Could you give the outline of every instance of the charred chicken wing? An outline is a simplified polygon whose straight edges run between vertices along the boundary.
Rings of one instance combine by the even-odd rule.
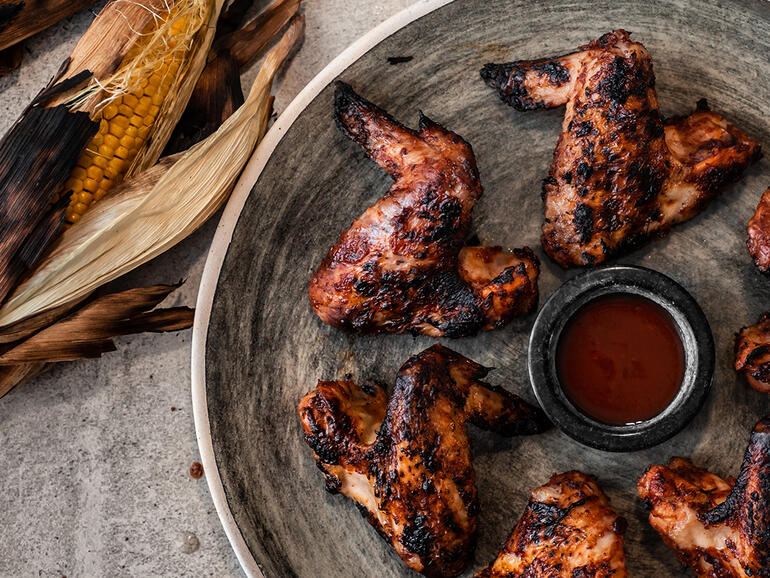
[[[541,411],[501,388],[491,386],[482,381],[488,369],[440,345],[436,345],[407,360],[399,371],[392,396],[386,405],[385,387],[371,381],[358,387],[350,381],[321,381],[314,390],[302,399],[298,409],[308,444],[312,449],[329,491],[341,493],[354,500],[367,521],[391,544],[407,566],[428,576],[455,576],[463,570],[472,558],[479,505],[465,422],[506,436],[538,433],[549,425]]]
[[[760,316],[757,324],[743,328],[736,337],[735,352],[736,356],[735,365],[736,371],[742,372],[750,386],[763,393],[770,393],[770,313],[765,313]]]
[[[628,33],[618,29],[562,57],[486,65],[481,71],[482,78],[497,91],[505,102],[522,111],[566,105],[566,113],[549,175],[544,182],[545,215],[541,239],[547,254],[563,267],[597,264],[652,237],[665,235],[671,226],[692,218],[728,183],[737,179],[749,164],[760,157],[760,146],[701,101],[697,111],[687,117],[664,120],[658,106],[651,55],[641,44],[631,41]]]
[[[476,578],[493,578],[522,577],[543,578],[606,577],[621,578],[626,577],[624,546],[625,519],[618,516],[592,476],[573,471],[553,476],[547,484],[535,489],[531,494],[530,501],[522,517],[496,560],[478,574]]]
[[[530,311],[537,303],[538,258],[527,248],[507,252],[500,247],[463,247],[470,225],[472,208],[483,192],[471,146],[462,139],[421,114],[418,132],[406,128],[381,109],[356,94],[348,85],[339,82],[335,94],[335,116],[339,128],[366,151],[395,181],[389,191],[355,221],[337,240],[311,279],[308,295],[313,309],[325,324],[362,333],[394,332],[456,337],[500,327],[513,317]]]
[[[754,260],[755,264],[762,272],[766,273],[770,272],[770,186],[764,193],[752,218],[749,220],[747,230],[748,236],[747,245],[750,253]]]
[[[755,427],[745,454],[738,480],[721,478],[695,466],[687,459],[673,458],[667,466],[657,465],[650,467],[638,482],[638,493],[650,510],[649,521],[668,546],[676,551],[681,563],[690,568],[700,577],[770,578],[770,444],[770,418],[764,418]]]

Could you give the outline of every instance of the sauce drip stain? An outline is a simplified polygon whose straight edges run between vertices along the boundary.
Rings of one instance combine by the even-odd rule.
[[[642,296],[631,294],[610,294],[595,299],[582,306],[570,319],[562,331],[556,351],[556,368],[561,387],[575,407],[595,420],[612,425],[623,425],[647,420],[661,413],[676,396],[683,380],[685,369],[685,358],[683,345],[673,319],[660,305]]]

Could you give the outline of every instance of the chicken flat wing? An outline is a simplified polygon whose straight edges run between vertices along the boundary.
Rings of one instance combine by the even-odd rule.
[[[669,547],[675,550],[682,564],[692,569],[698,577],[770,578],[770,445],[770,418],[764,418],[755,427],[745,454],[738,480],[721,478],[695,466],[687,459],[673,458],[667,466],[652,465],[638,481],[638,495],[650,510],[649,522]]]
[[[754,260],[755,264],[762,272],[766,273],[770,272],[770,186],[764,193],[760,201],[754,214],[748,223],[747,232],[748,236],[747,245],[749,251]]]
[[[510,252],[498,247],[462,247],[469,232],[472,208],[483,192],[471,146],[461,138],[420,114],[419,132],[406,128],[382,110],[355,93],[348,85],[339,82],[335,94],[335,114],[338,127],[396,180],[388,192],[358,218],[346,232],[342,233],[311,279],[309,290],[310,304],[320,319],[331,326],[363,333],[393,332],[456,337],[500,327],[514,317],[528,312],[537,304],[539,261],[527,247]]]
[[[486,65],[481,71],[482,78],[497,91],[505,102],[522,111],[566,105],[566,113],[549,175],[543,183],[545,214],[541,240],[548,255],[563,267],[596,265],[655,236],[664,236],[672,225],[691,219],[728,183],[737,179],[748,165],[760,157],[760,146],[701,101],[698,110],[689,116],[664,121],[658,106],[651,55],[641,44],[631,41],[628,33],[620,29],[577,49],[575,53],[550,59]]]
[[[478,574],[477,578],[529,577],[534,578],[603,578],[607,577],[622,578],[628,576],[625,565],[624,537],[627,522],[615,513],[593,477],[576,471],[554,475],[547,484],[535,489],[531,494],[530,501],[521,519],[495,561]]]
[[[742,328],[736,337],[735,350],[735,369],[743,374],[751,387],[763,393],[770,393],[770,313],[763,313],[755,325]]]
[[[407,566],[428,576],[455,576],[463,570],[472,558],[479,505],[465,422],[508,436],[539,433],[549,426],[541,411],[501,388],[491,386],[482,381],[488,370],[444,346],[436,345],[407,360],[399,371],[392,396],[387,404],[384,387],[370,382],[359,387],[348,381],[323,381],[300,401],[298,410],[308,444],[312,449],[329,491],[341,493],[354,500],[365,518],[396,551]]]

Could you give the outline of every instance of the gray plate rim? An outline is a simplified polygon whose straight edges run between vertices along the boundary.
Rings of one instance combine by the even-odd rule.
[[[241,534],[230,509],[215,459],[207,405],[205,359],[207,333],[219,276],[237,223],[247,199],[271,155],[295,120],[322,90],[346,69],[372,48],[405,26],[454,0],[422,0],[394,15],[358,39],[317,74],[294,99],[276,121],[257,148],[244,169],[224,210],[207,256],[196,300],[196,309],[191,346],[191,388],[193,412],[197,442],[209,490],[222,526],[245,574],[251,578],[264,578],[263,574]]]

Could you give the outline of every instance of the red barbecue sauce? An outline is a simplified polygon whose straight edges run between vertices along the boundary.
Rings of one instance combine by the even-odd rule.
[[[580,308],[567,323],[560,336],[556,354],[556,367],[562,389],[573,404],[586,415],[598,421],[612,425],[622,425],[647,420],[661,413],[675,397],[683,380],[685,365],[684,349],[673,319],[661,306],[646,298],[631,294],[611,294],[596,298]]]

